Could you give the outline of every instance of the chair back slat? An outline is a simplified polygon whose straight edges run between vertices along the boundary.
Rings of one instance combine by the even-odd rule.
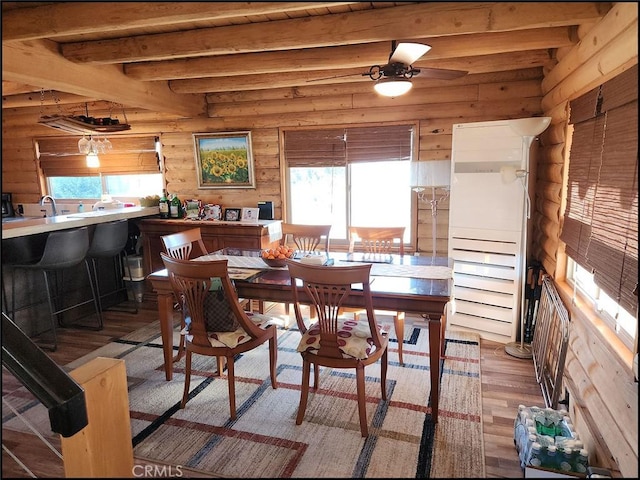
[[[331,225],[309,225],[282,223],[282,235],[281,244],[293,247],[304,252],[314,252],[320,250],[328,254],[329,248],[329,237]]]
[[[200,253],[194,252],[194,256],[205,255],[208,253],[201,236],[201,228],[194,228],[162,236],[161,237],[165,251],[169,255],[174,258],[186,260],[190,259],[192,254],[193,246],[196,244]]]
[[[353,253],[356,249],[356,242],[359,241],[358,250],[368,253],[380,255],[385,254],[398,253],[404,256],[404,239],[405,227],[349,227],[349,252]],[[396,240],[399,241],[396,248]]]

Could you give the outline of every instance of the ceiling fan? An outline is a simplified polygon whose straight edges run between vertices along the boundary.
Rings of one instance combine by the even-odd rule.
[[[410,79],[421,73],[421,69],[416,68],[411,65],[429,51],[431,46],[423,44],[402,42],[398,44],[394,39],[391,44],[391,51],[388,63],[384,65],[372,65],[368,72],[362,73],[362,76],[367,76],[372,80],[376,81],[375,90],[382,95],[392,97],[398,96],[408,92],[412,86]],[[465,75],[469,72],[463,71],[427,68],[423,70],[432,78],[445,79],[454,79]]]

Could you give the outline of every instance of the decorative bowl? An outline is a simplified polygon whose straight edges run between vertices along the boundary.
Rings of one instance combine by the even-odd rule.
[[[285,267],[286,265],[285,259],[276,258],[272,259],[261,257],[262,259],[268,266],[273,267]]]

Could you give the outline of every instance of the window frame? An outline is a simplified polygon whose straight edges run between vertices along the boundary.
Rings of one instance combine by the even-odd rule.
[[[406,122],[399,122],[368,124],[333,125],[323,125],[311,127],[301,127],[283,128],[279,130],[281,150],[281,188],[283,195],[283,208],[282,217],[285,222],[291,222],[291,199],[290,184],[291,180],[289,163],[286,156],[285,139],[286,132],[306,130],[323,130],[394,126],[408,126],[412,128],[410,149],[409,168],[415,163],[419,161],[419,122],[408,121]],[[410,207],[409,222],[407,226],[404,247],[407,254],[417,252],[418,234],[418,207],[417,196],[411,190],[411,178],[406,188],[410,197],[409,203]],[[346,183],[346,228],[347,232],[350,225],[350,217],[351,171],[350,167],[351,163],[347,163],[344,167]],[[331,237],[331,246],[337,250],[347,250],[349,245],[348,232],[343,239]],[[361,163],[360,159],[353,163]]]

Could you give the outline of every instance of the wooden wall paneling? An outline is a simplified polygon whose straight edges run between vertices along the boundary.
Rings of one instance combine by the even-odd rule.
[[[487,100],[499,100],[507,98],[515,98],[538,97],[542,97],[542,91],[540,83],[540,79],[534,79],[510,82],[492,83],[482,84],[478,86],[478,100],[486,101]]]
[[[598,425],[598,431],[590,434],[596,439],[601,436],[604,444],[613,447],[611,451],[623,477],[638,477],[638,434],[637,423],[638,415],[637,386],[628,370],[620,361],[620,357],[616,355],[609,343],[600,341],[593,331],[594,327],[587,323],[581,315],[572,313],[568,354],[565,369],[565,376],[571,381],[570,398],[583,414],[588,411]],[[597,449],[591,448],[599,460],[596,464],[610,465],[609,453],[603,455],[602,445]],[[581,430],[593,428],[586,424],[582,426],[578,424],[576,427],[582,438]]]

